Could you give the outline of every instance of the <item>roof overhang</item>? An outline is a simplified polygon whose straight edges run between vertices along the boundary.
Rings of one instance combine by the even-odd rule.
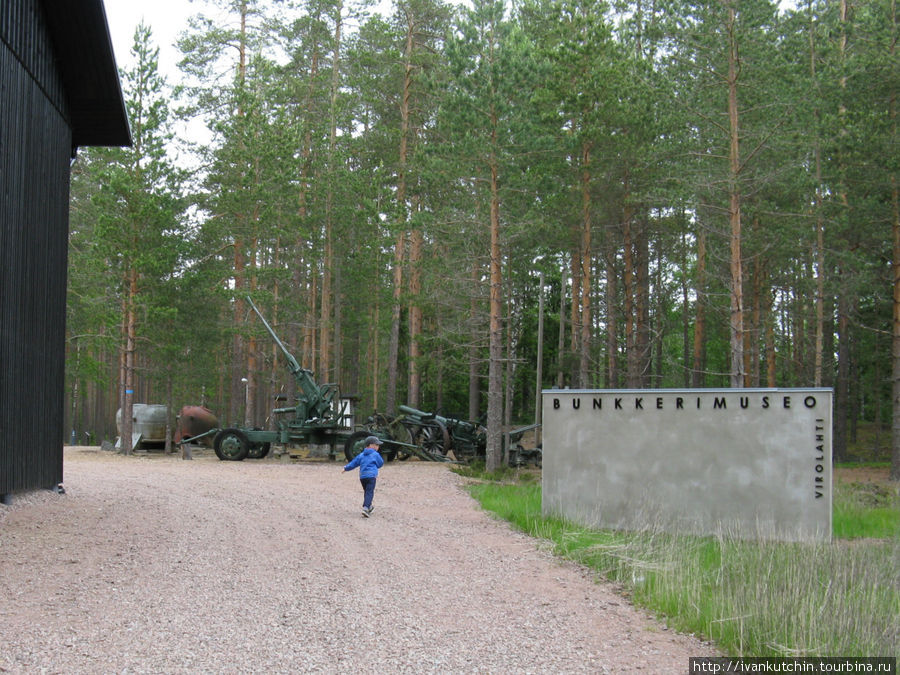
[[[47,24],[56,55],[58,71],[63,81],[71,118],[73,148],[81,146],[131,146],[132,139],[105,11],[102,0],[41,0]]]

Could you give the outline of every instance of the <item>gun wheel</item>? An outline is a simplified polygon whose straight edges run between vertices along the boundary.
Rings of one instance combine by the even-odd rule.
[[[214,449],[215,453],[220,460],[227,461],[241,461],[245,459],[249,453],[250,445],[246,436],[241,430],[234,428],[225,428],[216,435],[214,442]]]
[[[251,459],[260,459],[264,458],[269,454],[271,447],[271,442],[264,442],[262,443],[253,443],[248,451],[247,457]]]
[[[415,443],[421,447],[426,453],[434,457],[441,458],[445,457],[449,451],[450,447],[450,435],[445,425],[441,422],[437,420],[432,420],[423,424],[418,430],[415,435]]]
[[[365,439],[373,433],[365,430],[353,432],[344,445],[344,452],[347,462],[351,460],[365,448]]]

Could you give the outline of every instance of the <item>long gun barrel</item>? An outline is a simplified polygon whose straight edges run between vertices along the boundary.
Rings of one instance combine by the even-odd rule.
[[[295,376],[299,376],[303,370],[292,354],[288,350],[263,316],[250,297],[247,295],[247,300],[252,308],[259,318],[275,342],[281,350],[288,362],[290,370]]]
[[[400,405],[399,410],[409,415],[422,420],[435,420],[445,425],[452,425],[466,429],[475,429],[477,425],[467,421],[457,419],[453,419],[442,416],[435,413],[429,413],[404,405]]]
[[[324,418],[330,415],[338,415],[343,413],[331,411],[331,405],[335,390],[326,386],[321,388],[316,382],[310,370],[302,368],[273,330],[249,296],[247,296],[248,302],[284,355],[302,396],[298,394],[298,405],[293,408],[280,409],[283,413],[293,409],[301,421]]]
[[[433,413],[425,412],[402,404],[398,407],[400,411],[405,413],[411,415],[425,419],[437,419],[443,423],[445,419]]]

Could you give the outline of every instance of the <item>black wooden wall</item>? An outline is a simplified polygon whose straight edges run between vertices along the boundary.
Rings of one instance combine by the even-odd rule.
[[[53,487],[63,481],[63,395],[69,177],[72,135],[63,87],[58,74],[44,11],[38,0],[0,0],[0,496],[21,491]]]

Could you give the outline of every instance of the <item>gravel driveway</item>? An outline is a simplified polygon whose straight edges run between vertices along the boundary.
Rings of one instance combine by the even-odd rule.
[[[0,672],[97,673],[264,673],[686,673],[689,656],[714,654],[711,645],[666,629],[575,565],[556,560],[534,540],[489,517],[460,487],[463,481],[445,466],[414,461],[388,463],[379,476],[372,518],[360,516],[362,493],[356,473],[342,474],[340,462],[218,461],[211,453],[186,462],[175,456],[141,455],[127,458],[94,448],[65,448],[65,495],[43,492],[16,497],[11,506],[0,506]]]

